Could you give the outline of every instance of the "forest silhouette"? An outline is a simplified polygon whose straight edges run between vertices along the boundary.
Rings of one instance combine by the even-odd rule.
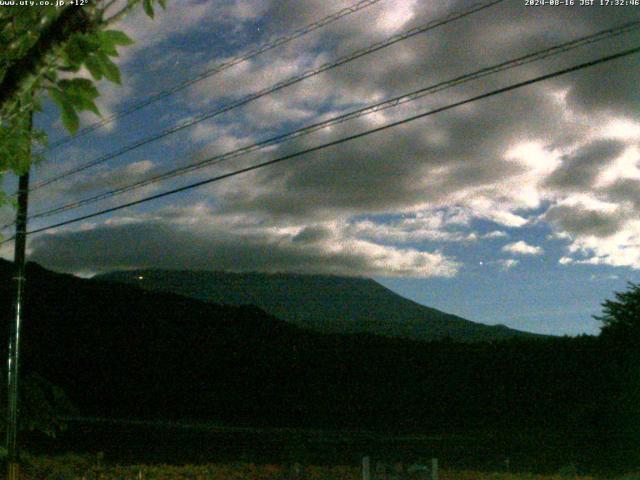
[[[525,449],[561,448],[565,461],[596,468],[621,470],[637,465],[640,417],[640,360],[637,346],[640,335],[640,287],[634,284],[603,304],[601,336],[519,338],[505,341],[460,343],[446,339],[434,342],[421,342],[367,335],[325,335],[307,331],[273,317],[254,307],[232,307],[207,303],[172,294],[148,292],[133,286],[90,280],[50,272],[30,263],[22,346],[25,375],[35,374],[61,388],[80,416],[175,420],[205,420],[227,425],[337,429],[364,429],[392,433],[455,434],[490,433],[498,444],[509,438],[527,436]],[[9,318],[11,263],[0,262],[0,302],[4,318]]]

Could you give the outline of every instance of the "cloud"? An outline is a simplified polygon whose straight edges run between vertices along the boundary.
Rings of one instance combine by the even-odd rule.
[[[497,238],[505,238],[509,236],[506,232],[498,230],[495,230],[483,235],[482,238],[492,239]]]
[[[619,267],[630,267],[636,269],[640,269],[640,221],[633,219],[625,221],[616,232],[604,238],[593,235],[569,235],[570,243],[567,249],[570,255],[566,257],[565,263],[570,263],[594,265],[607,265]]]
[[[593,209],[580,205],[563,205],[561,204],[550,207],[545,214],[544,218],[562,231],[572,236],[592,236],[601,238],[608,237],[616,233],[621,227],[624,222],[624,218],[620,214],[615,206],[613,206],[613,211],[606,211]]]
[[[166,75],[166,70],[178,67],[182,73],[194,73],[192,69],[202,71],[201,56],[192,52],[184,52],[189,42],[184,42],[184,36],[195,34],[204,27],[209,28],[214,24],[221,30],[239,27],[254,20],[262,11],[259,2],[238,1],[226,2],[215,0],[181,0],[177,2],[167,2],[167,9],[155,8],[154,18],[150,19],[140,6],[109,28],[120,29],[136,42],[132,45],[119,49],[119,57],[114,60],[122,72],[123,86],[117,86],[105,81],[101,82],[99,88],[101,94],[97,102],[103,116],[111,115],[130,100],[139,100],[174,85],[179,78],[174,75]],[[124,6],[124,2],[118,0],[110,10],[110,14],[114,13]],[[99,131],[107,133],[113,131],[118,120]],[[84,119],[91,122],[96,120],[84,114]],[[150,92],[149,85],[154,85]]]
[[[503,271],[507,271],[513,268],[519,264],[519,260],[513,259],[502,259],[497,261]]]
[[[561,265],[567,265],[573,263],[575,263],[574,259],[573,259],[570,257],[564,256],[560,258],[558,262]]]
[[[545,181],[546,186],[557,189],[583,191],[591,187],[596,181],[598,176],[603,169],[621,155],[625,147],[625,143],[619,140],[608,139],[604,140],[598,140],[583,147],[562,159],[561,165],[548,176]]]
[[[69,193],[74,194],[85,194],[98,190],[102,191],[121,187],[147,178],[151,175],[157,174],[159,169],[157,164],[150,160],[140,160],[128,164],[118,168],[102,169],[98,172],[86,173],[73,177],[72,181],[64,185],[65,190]]]
[[[510,243],[502,247],[501,251],[508,253],[519,255],[541,255],[544,251],[541,247],[530,245],[523,241],[516,242]]]
[[[281,271],[324,273],[357,276],[449,277],[455,275],[459,267],[459,263],[437,251],[428,251],[384,245],[354,236],[346,229],[335,223],[284,227],[260,225],[250,218],[235,216],[218,216],[201,206],[186,209],[169,209],[153,216],[124,219],[105,225],[89,225],[82,229],[37,237],[30,242],[30,258],[51,268],[82,274],[94,273],[118,269],[153,267],[157,268],[276,272]]]
[[[433,211],[420,211],[414,214],[404,215],[400,218],[393,220],[359,220],[346,223],[346,230],[356,236],[387,244],[396,244],[434,242],[474,242],[478,240],[478,234],[468,229],[469,220],[468,213],[462,209],[450,208]]]
[[[454,242],[478,243],[513,235],[516,230],[542,223],[567,244],[563,263],[585,262],[639,268],[640,231],[635,220],[640,215],[640,118],[636,83],[640,67],[634,62],[619,61],[530,86],[333,147],[203,188],[185,201],[215,206],[215,214],[201,217],[184,208],[149,219],[132,213],[132,223],[58,234],[78,248],[76,257],[51,235],[32,240],[35,255],[64,268],[56,253],[74,269],[100,270],[153,264],[195,266],[206,268],[289,269],[373,275],[446,276],[457,273],[460,262],[439,251],[434,243],[445,249]],[[423,87],[627,21],[630,10],[606,8],[528,9],[520,2],[504,2],[500,5],[361,58],[197,126],[154,150],[140,151],[135,172],[110,166],[53,190],[56,196],[87,193],[93,180],[108,188],[171,167],[171,159],[204,145],[196,159],[208,153],[218,153],[364,105]],[[170,85],[335,11],[346,3],[318,1],[170,1],[168,10],[151,21],[138,12],[121,25],[138,43],[124,50],[121,61],[128,90],[107,92],[105,109]],[[131,125],[156,132],[173,119],[199,114],[419,24],[470,7],[466,1],[424,2],[404,0],[392,4],[385,1],[197,84]],[[301,151],[488,91],[615,51],[633,43],[630,35],[518,68],[305,136],[229,164],[229,169]],[[79,253],[116,236],[151,242],[152,249],[112,250],[114,259]],[[504,246],[503,251],[516,255],[538,255],[546,248],[519,241]],[[104,139],[109,148],[138,129],[120,130],[121,124]],[[492,222],[494,231],[481,235],[474,228],[476,221]],[[222,222],[225,233],[195,225]],[[167,246],[156,245],[156,238],[167,238]],[[516,260],[508,259],[503,266],[511,268]],[[211,171],[196,174],[204,179]],[[206,253],[220,250],[220,257]]]

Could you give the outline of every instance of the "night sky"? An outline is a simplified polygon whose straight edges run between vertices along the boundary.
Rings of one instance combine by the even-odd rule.
[[[150,268],[322,273],[372,277],[405,297],[475,321],[550,334],[598,333],[599,304],[630,281],[640,281],[640,55],[634,55],[532,85],[227,180],[29,237],[29,259],[55,270],[86,276],[115,269]],[[340,66],[198,124],[34,192],[29,211],[37,212],[114,188],[411,91],[640,18],[640,6],[540,6],[527,6],[524,0],[508,0]],[[472,7],[472,1],[382,0],[327,26],[192,85],[182,91],[47,153],[43,162],[34,168],[33,181],[46,179],[199,114],[212,110],[416,26]],[[137,43],[121,50],[122,87],[100,82],[99,108],[107,116],[260,45],[327,16],[356,2],[329,0],[174,0],[152,20],[140,13],[130,16],[120,25]],[[59,215],[31,221],[34,229],[337,139],[533,77],[640,45],[639,30],[471,82],[280,144],[264,150]],[[47,102],[35,121],[54,141],[65,135],[56,108]],[[3,225],[12,218],[7,207],[0,214]],[[3,186],[11,192],[16,179],[6,178]],[[13,253],[6,243],[0,251],[7,258]],[[83,125],[90,125],[97,117],[86,114]]]

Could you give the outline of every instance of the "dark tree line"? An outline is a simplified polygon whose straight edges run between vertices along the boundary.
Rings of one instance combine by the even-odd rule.
[[[637,346],[640,329],[638,311],[640,288],[632,284],[629,290],[604,303],[602,336],[596,337],[522,339],[497,342],[463,343],[444,341],[425,343],[363,335],[323,335],[305,331],[269,316],[257,308],[220,306],[169,294],[158,294],[123,285],[78,279],[31,266],[23,340],[24,371],[38,374],[62,388],[81,414],[101,417],[206,420],[240,425],[368,429],[390,432],[461,434],[490,431],[499,439],[524,437],[533,451],[553,437],[576,463],[624,467],[639,465],[640,425],[640,360]],[[0,302],[8,312],[8,282],[0,282]]]

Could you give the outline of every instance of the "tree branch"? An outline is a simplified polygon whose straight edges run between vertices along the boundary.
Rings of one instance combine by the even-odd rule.
[[[17,94],[23,81],[33,74],[37,74],[40,68],[44,65],[45,57],[57,47],[65,42],[75,33],[86,33],[95,27],[95,23],[85,9],[73,6],[66,6],[58,18],[42,31],[38,39],[25,55],[10,66],[0,84],[0,110]]]

